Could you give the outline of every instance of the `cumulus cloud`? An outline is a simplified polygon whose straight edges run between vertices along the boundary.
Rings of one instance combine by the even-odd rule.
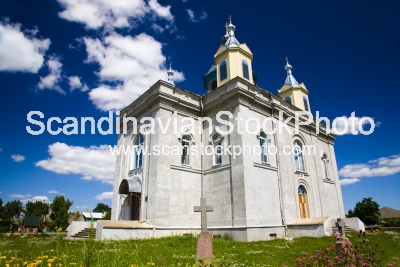
[[[115,158],[110,152],[108,145],[92,146],[87,148],[78,146],[70,146],[64,143],[58,142],[50,145],[48,151],[51,157],[49,158],[38,162],[34,165],[59,174],[78,174],[83,176],[81,177],[91,177],[92,179],[100,181],[104,183],[112,184],[114,176]]]
[[[68,82],[70,87],[70,91],[74,91],[76,89],[80,89],[80,91],[84,92],[88,90],[90,90],[89,89],[86,84],[82,84],[80,77],[76,76],[71,76],[69,77],[68,78]]]
[[[340,180],[340,185],[343,186],[353,184],[358,182],[362,180],[361,179],[355,178],[345,178]]]
[[[372,177],[393,175],[400,172],[400,155],[393,155],[388,157],[383,157],[376,160],[372,160],[365,164],[352,164],[344,166],[339,172],[339,175],[343,177],[350,178],[348,177],[355,178]]]
[[[75,208],[80,209],[82,209],[86,211],[87,210],[91,210],[93,209],[88,206],[84,205],[78,206],[80,205],[76,206],[75,207]]]
[[[58,92],[62,94],[65,94],[64,90],[62,90],[58,84],[61,80],[62,63],[60,63],[60,59],[54,56],[50,56],[46,63],[48,67],[49,73],[48,75],[44,77],[40,77],[40,81],[37,86],[40,90],[48,89],[57,91]]]
[[[202,11],[198,17],[196,18],[195,14],[194,13],[191,9],[186,9],[186,11],[188,15],[188,20],[191,22],[197,23],[201,21],[202,20],[206,20],[204,19],[208,18],[208,16],[206,12]]]
[[[353,134],[351,135],[365,134],[367,135],[372,133],[375,129],[375,127],[378,127],[382,124],[378,121],[376,121],[370,117],[356,117],[353,111],[350,117],[344,116],[335,118],[331,123],[331,132],[336,135],[340,135]]]
[[[112,190],[111,192],[104,192],[100,194],[95,196],[96,199],[100,201],[106,199],[112,199],[113,194]]]
[[[84,41],[88,55],[87,62],[99,64],[100,68],[98,75],[104,83],[93,89],[89,93],[90,98],[97,108],[104,110],[121,109],[129,104],[144,92],[159,79],[167,80],[166,58],[162,54],[162,44],[157,41],[152,37],[143,33],[134,37],[128,36],[123,36],[113,32],[102,40],[85,37]],[[178,82],[184,80],[183,73],[174,70],[174,81]],[[112,81],[112,86],[106,83]]]
[[[48,50],[50,43],[50,39],[40,39],[36,38],[38,31],[37,29],[23,32],[20,24],[14,24],[7,21],[0,21],[0,71],[14,72],[18,71],[34,73],[37,73],[42,66],[44,61],[44,53]]]
[[[84,24],[87,29],[97,29],[103,27],[107,29],[130,27],[141,21],[148,15],[153,19],[161,18],[173,23],[174,18],[170,11],[170,6],[162,6],[155,0],[151,0],[147,3],[143,0],[115,0],[111,1],[97,0],[57,0],[64,10],[59,13],[59,16],[64,19]]]
[[[31,196],[28,194],[22,195],[24,194],[10,194],[9,197],[12,198],[20,198],[25,199]]]
[[[34,197],[27,199],[23,199],[20,201],[24,204],[26,204],[28,202],[37,202],[50,203],[50,202],[47,196],[34,196]]]
[[[15,162],[21,162],[25,160],[25,156],[17,154],[12,155],[11,157],[14,161]]]
[[[46,192],[49,194],[59,194],[60,192],[56,190],[50,190]]]

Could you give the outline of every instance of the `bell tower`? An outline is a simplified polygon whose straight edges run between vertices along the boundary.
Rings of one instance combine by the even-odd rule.
[[[299,84],[292,74],[292,67],[288,61],[288,57],[286,57],[286,64],[285,69],[287,72],[287,77],[284,84],[278,91],[278,95],[288,103],[291,104],[304,111],[311,112],[308,96],[308,91],[304,83]]]
[[[253,73],[252,66],[253,55],[250,49],[245,43],[241,44],[235,37],[235,31],[236,27],[232,24],[232,16],[229,16],[229,22],[225,23],[226,33],[222,38],[222,43],[214,56],[214,64],[203,78],[204,88],[209,91],[214,90],[230,80],[238,76],[254,84],[257,82],[257,75]]]

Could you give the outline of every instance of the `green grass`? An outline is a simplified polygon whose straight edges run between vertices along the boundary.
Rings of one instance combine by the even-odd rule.
[[[147,266],[153,262],[156,266],[191,266],[195,263],[196,238],[179,236],[159,239],[114,241],[97,241],[93,240],[83,241],[71,241],[58,238],[39,237],[33,238],[17,236],[13,237],[1,236],[0,241],[0,267],[6,266],[6,262],[12,257],[16,258],[11,262],[9,262],[10,266],[16,266],[19,262],[21,267],[24,262],[29,263],[41,261],[36,265],[30,266],[48,266],[49,259],[55,259],[49,264],[54,267],[59,265],[70,266],[74,263],[78,266],[130,266],[134,264]],[[291,240],[279,239],[271,241],[255,242],[238,242],[222,238],[214,238],[213,243],[214,257],[227,259],[231,264],[228,266],[295,266],[296,259],[300,258],[303,252],[311,253],[315,250],[334,246],[336,238],[332,237],[315,238],[304,237]],[[384,263],[389,263],[393,257],[400,257],[400,232],[377,232],[368,234],[364,239],[368,239],[369,250],[374,250],[380,254],[380,250],[385,252],[381,257]],[[348,236],[354,245],[358,245],[357,233],[350,233]],[[42,257],[47,255],[47,259]]]

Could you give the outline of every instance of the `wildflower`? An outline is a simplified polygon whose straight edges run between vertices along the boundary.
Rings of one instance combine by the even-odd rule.
[[[70,265],[75,266],[77,264],[75,263],[70,263]]]
[[[130,267],[139,267],[139,265],[135,264],[131,264]]]
[[[147,265],[150,266],[155,266],[155,263],[153,262],[147,262]]]
[[[339,231],[337,230],[334,234],[334,235],[338,240],[341,236],[341,235]]]

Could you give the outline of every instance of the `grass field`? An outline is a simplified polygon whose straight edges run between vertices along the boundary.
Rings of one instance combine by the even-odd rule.
[[[159,239],[112,241],[97,241],[93,240],[81,241],[64,240],[61,238],[8,236],[3,235],[0,239],[0,266],[30,266],[91,266],[188,266],[192,266],[195,262],[196,238],[179,236]],[[230,263],[223,266],[296,266],[296,259],[300,258],[303,252],[311,253],[315,250],[334,246],[336,238],[332,237],[315,238],[304,237],[291,240],[279,239],[271,241],[255,242],[239,242],[233,241],[228,238],[213,238],[214,258],[219,259],[223,258]],[[390,263],[393,257],[400,257],[400,232],[387,231],[370,233],[363,239],[367,240],[365,251],[369,253],[373,250],[377,252],[378,257],[382,258],[383,263]],[[353,245],[358,245],[360,241],[355,232],[348,235]]]

